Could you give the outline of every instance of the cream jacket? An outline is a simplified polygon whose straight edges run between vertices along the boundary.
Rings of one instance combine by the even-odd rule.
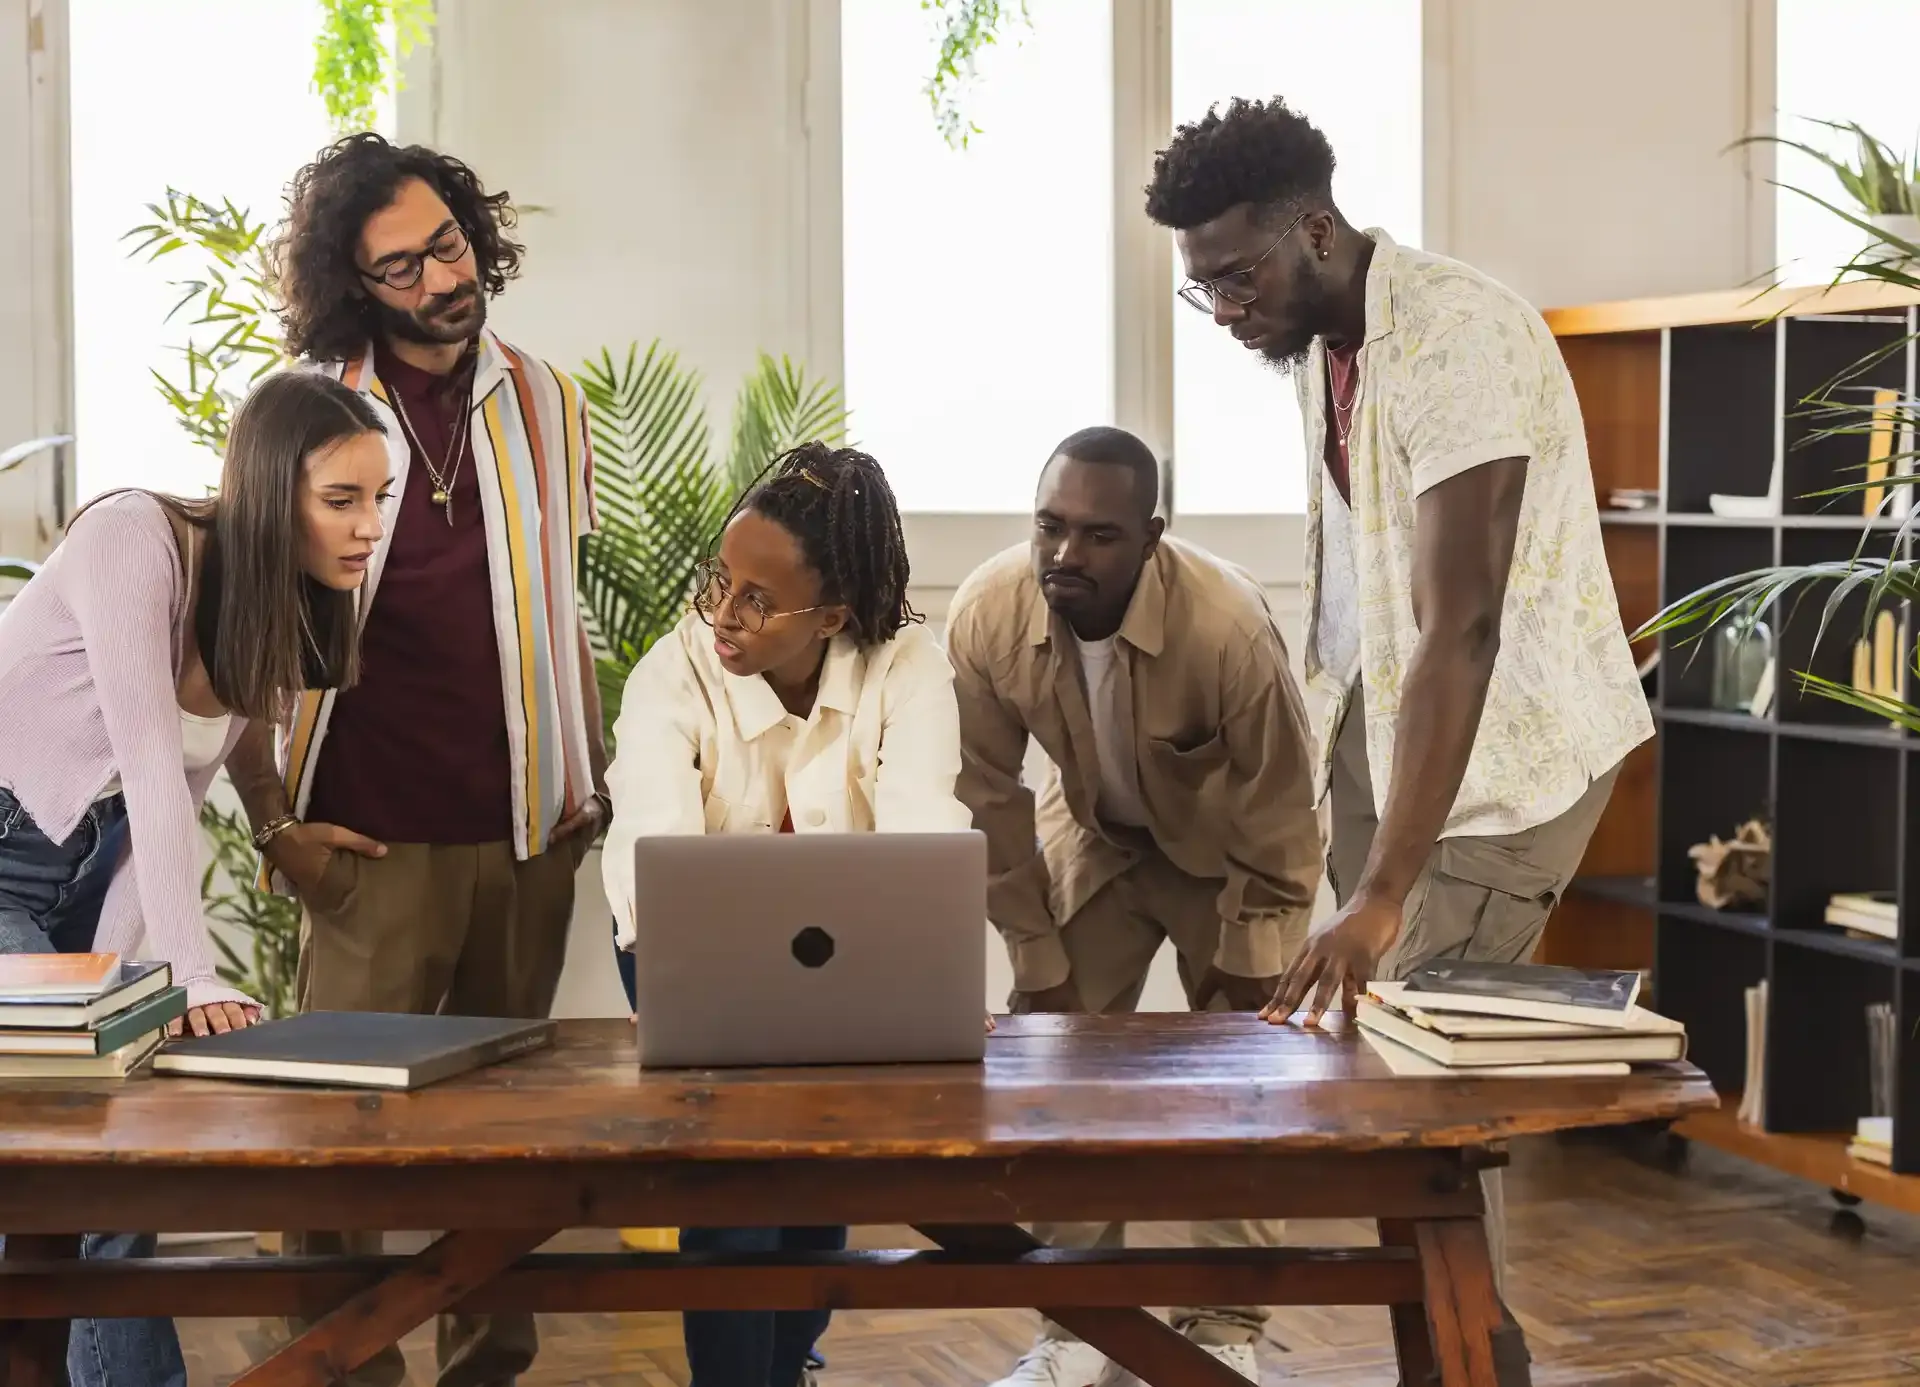
[[[643,836],[776,832],[790,811],[795,832],[963,832],[972,819],[953,793],[960,764],[959,729],[952,670],[939,644],[923,626],[908,626],[891,641],[864,650],[844,635],[830,643],[814,708],[805,720],[789,714],[763,678],[728,674],[713,651],[713,631],[691,613],[641,660],[628,680],[615,730],[616,755],[606,774],[614,811],[603,852],[603,872],[620,948],[634,940],[634,844]]]

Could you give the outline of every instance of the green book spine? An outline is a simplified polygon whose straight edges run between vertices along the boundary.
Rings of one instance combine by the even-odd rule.
[[[161,991],[120,1013],[104,1019],[94,1032],[96,1055],[105,1055],[149,1032],[160,1029],[183,1015],[187,1009],[185,988],[171,987]]]

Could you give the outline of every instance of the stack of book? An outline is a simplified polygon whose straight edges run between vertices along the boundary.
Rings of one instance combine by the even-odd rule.
[[[115,954],[32,954],[0,956],[0,1080],[125,1078],[143,1069],[160,1045],[167,1025],[186,1012],[185,989],[172,985],[170,966],[163,962],[123,962]]]
[[[1838,893],[1831,895],[1824,913],[1825,923],[1839,927],[1854,937],[1898,940],[1898,921],[1896,897],[1892,891],[1870,891],[1866,892]]]
[[[1658,489],[1638,488],[1614,488],[1608,493],[1607,506],[1613,510],[1648,511],[1657,510],[1660,504],[1661,494]]]
[[[1369,1043],[1397,1075],[1565,1077],[1626,1075],[1633,1064],[1675,1061],[1686,1056],[1685,1026],[1637,1005],[1641,974],[1526,964],[1500,964],[1442,960],[1417,969],[1399,982],[1372,982],[1355,1016]]]
[[[1884,1166],[1892,1166],[1892,1118],[1887,1116],[1871,1116],[1858,1119],[1856,1135],[1848,1146],[1849,1154],[1857,1159]]]

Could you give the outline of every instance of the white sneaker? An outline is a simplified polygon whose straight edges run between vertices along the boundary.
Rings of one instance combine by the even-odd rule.
[[[1207,1352],[1224,1363],[1252,1383],[1259,1384],[1260,1377],[1254,1344],[1239,1344],[1224,1346],[1206,1346]]]
[[[1204,1351],[1224,1363],[1251,1383],[1258,1384],[1260,1379],[1254,1345],[1249,1344],[1225,1346],[1202,1345]],[[1140,1379],[1115,1365],[1107,1379],[1099,1387],[1143,1387]]]
[[[995,1383],[991,1387],[1096,1387],[1109,1368],[1109,1361],[1104,1354],[1083,1342],[1075,1340],[1042,1339],[1018,1360],[1011,1373]]]

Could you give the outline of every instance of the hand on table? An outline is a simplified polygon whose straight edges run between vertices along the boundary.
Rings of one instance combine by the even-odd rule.
[[[1069,978],[1056,986],[1038,991],[1021,991],[1016,993],[1014,1011],[1026,1014],[1071,1014],[1084,1013],[1086,1008],[1073,980]]]
[[[320,823],[297,823],[278,834],[268,845],[265,854],[271,864],[303,895],[316,889],[335,854],[340,851],[350,851],[369,858],[384,857],[386,847],[372,839],[336,825]]]
[[[213,1034],[221,1034],[259,1024],[261,1019],[261,1008],[255,1003],[227,1001],[189,1008],[183,1017],[176,1018],[166,1027],[169,1038],[177,1038],[189,1030],[195,1037]]]
[[[1250,977],[1227,973],[1214,964],[1202,977],[1195,991],[1192,1006],[1195,1011],[1206,1011],[1215,996],[1224,997],[1228,1010],[1238,1012],[1261,1012],[1273,998],[1281,980],[1280,976]]]
[[[1337,996],[1344,1011],[1351,1015],[1359,991],[1369,982],[1378,963],[1399,935],[1401,907],[1356,896],[1308,941],[1308,946],[1282,976],[1271,1001],[1259,1014],[1272,1024],[1284,1024],[1313,994],[1305,1023],[1316,1027]]]
[[[990,1012],[985,1015],[985,1031],[990,1034],[996,1030],[996,1023],[994,1018]]]

